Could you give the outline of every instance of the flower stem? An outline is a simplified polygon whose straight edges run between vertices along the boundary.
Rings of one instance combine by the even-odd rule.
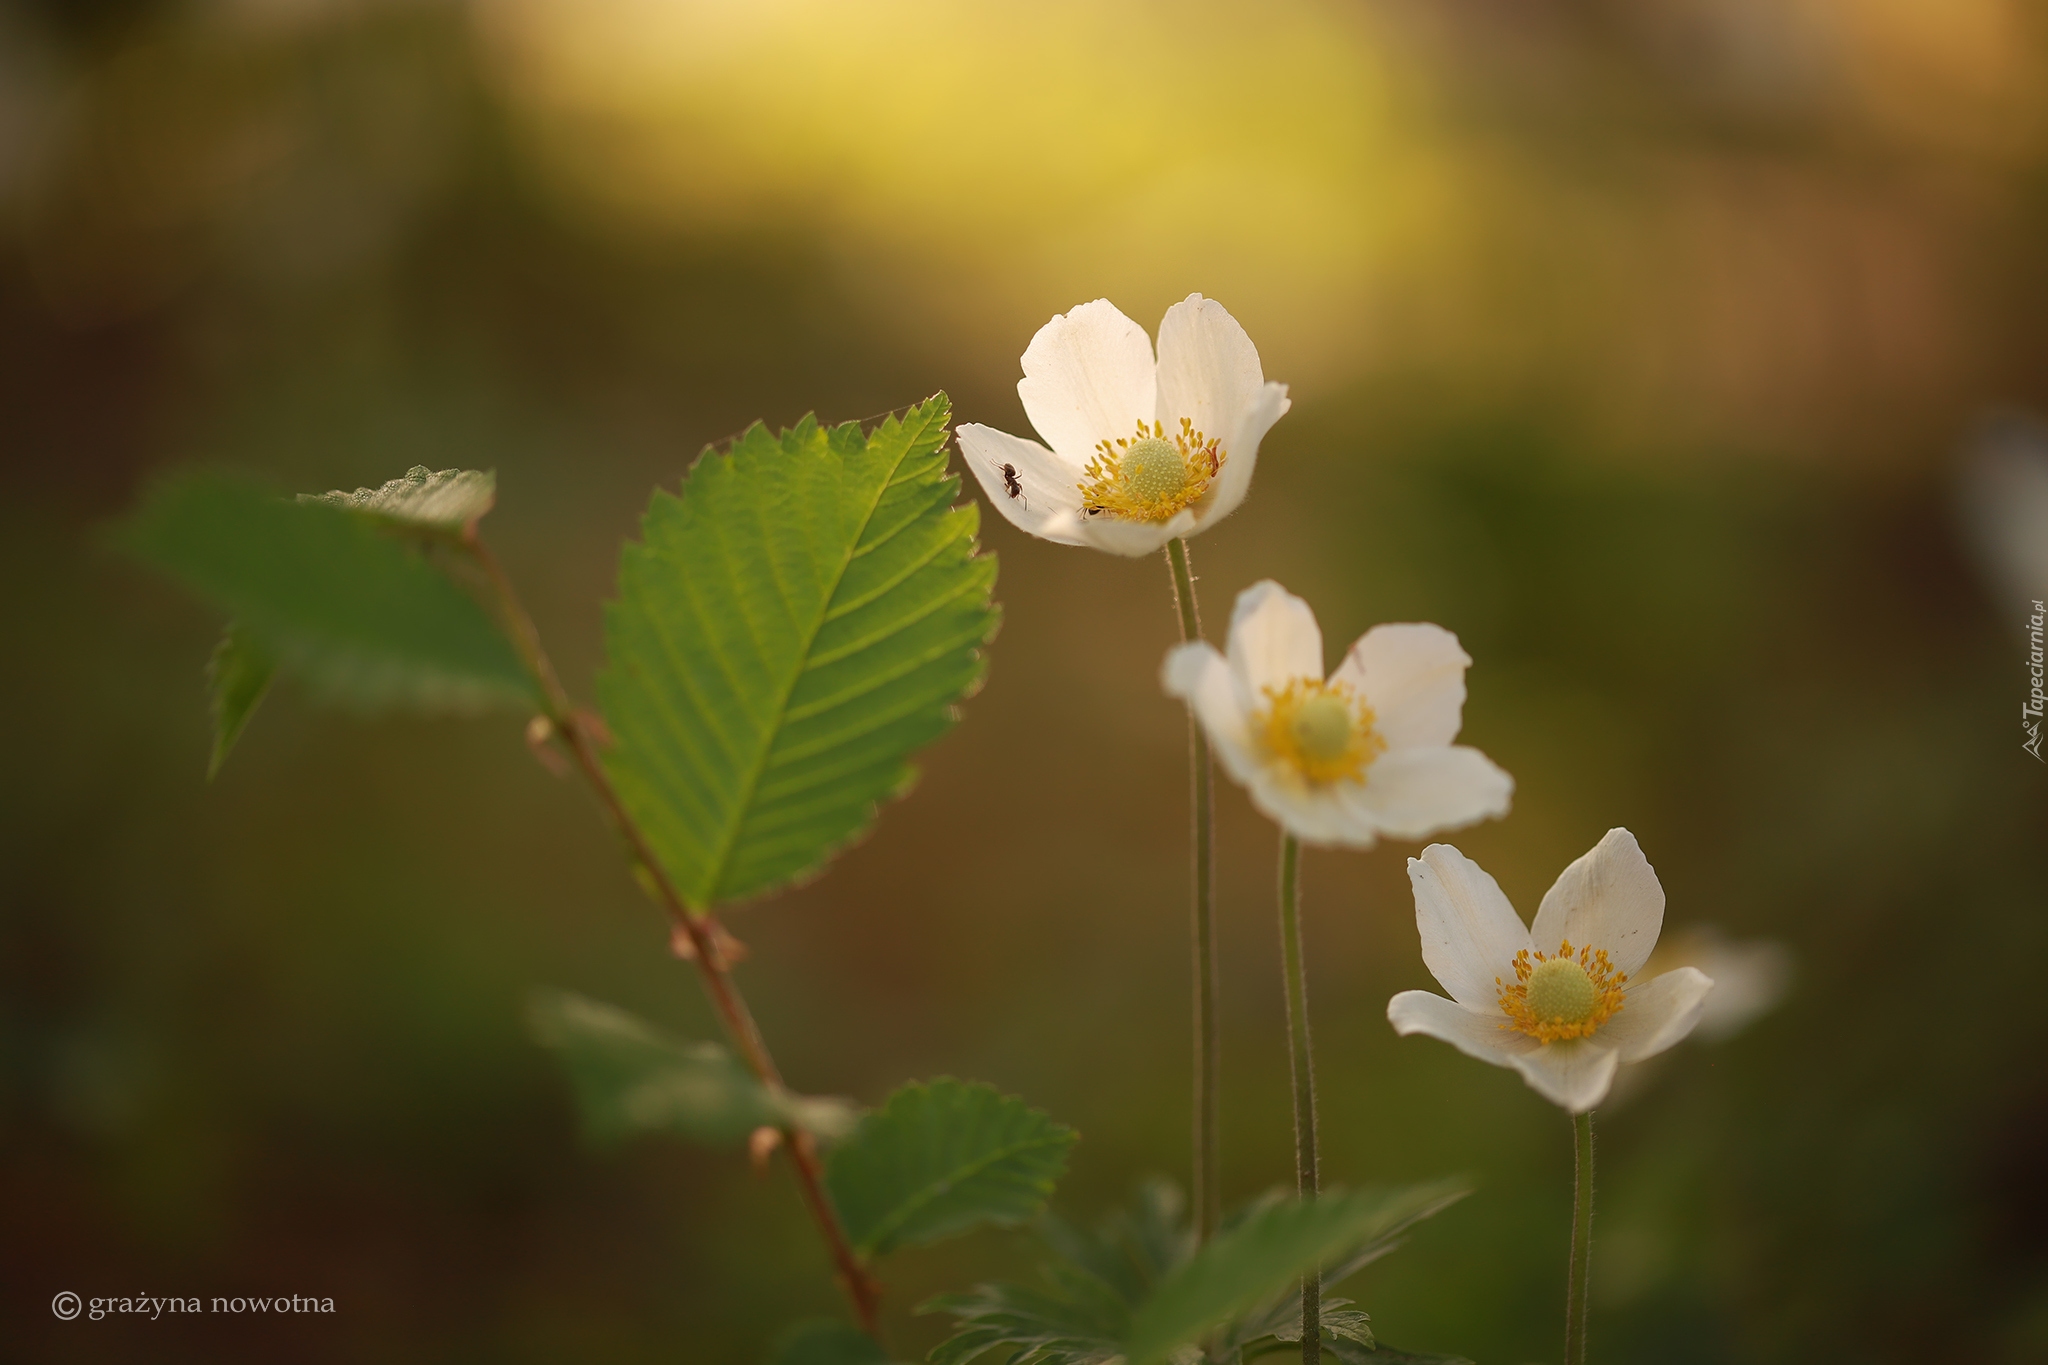
[[[1291,834],[1282,833],[1279,879],[1280,922],[1287,1001],[1291,1072],[1293,1080],[1298,1192],[1303,1201],[1312,1200],[1319,1192],[1313,1053],[1307,1010],[1305,968],[1302,951],[1299,905],[1299,844]],[[1320,1359],[1320,1268],[1303,1277],[1301,1295],[1301,1359],[1305,1365],[1317,1365]]]
[[[535,626],[504,571],[471,522],[459,542],[477,564],[491,588],[514,645],[539,688],[545,716],[559,734],[635,860],[645,869],[676,932],[690,944],[703,986],[747,1066],[768,1089],[780,1095],[787,1088],[731,972],[715,917],[691,913],[655,856],[645,836],[622,805],[596,753],[603,724],[573,704],[541,646]],[[784,1141],[806,1205],[817,1222],[863,1331],[880,1343],[879,1288],[854,1251],[824,1187],[823,1168],[811,1134],[793,1126],[784,1130]]]
[[[1220,1073],[1214,947],[1213,884],[1213,767],[1206,735],[1191,711],[1189,718],[1194,870],[1192,916],[1195,1054],[1193,1101],[1193,1150],[1192,1183],[1195,1227],[1199,1244],[1210,1240],[1220,1220],[1221,1190],[1218,1137]],[[1202,631],[1185,540],[1175,537],[1166,546],[1184,643],[1200,639]]]
[[[1574,1115],[1575,1157],[1575,1195],[1570,1268],[1568,1282],[1565,1365],[1585,1365],[1587,1351],[1586,1332],[1594,1191],[1594,1154],[1593,1113],[1589,1111]]]

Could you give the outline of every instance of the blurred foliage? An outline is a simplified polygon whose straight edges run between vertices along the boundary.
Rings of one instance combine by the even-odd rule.
[[[1610,824],[1637,832],[1671,895],[1670,921],[1787,942],[1799,968],[1788,1003],[1724,1045],[1687,1044],[1603,1121],[1593,1337],[1604,1357],[1672,1362],[1965,1358],[2020,1365],[2048,1354],[2048,1083],[2031,1047],[2048,932],[2048,787],[2010,725],[2026,679],[2011,606],[1974,579],[1951,510],[1951,454],[1987,402],[2048,408],[2044,37],[2028,5],[1679,0],[973,8],[406,3],[401,0],[47,0],[0,9],[0,406],[10,490],[0,509],[11,755],[0,841],[0,1272],[15,1358],[202,1360],[760,1360],[785,1323],[839,1309],[795,1192],[745,1178],[745,1156],[646,1143],[593,1159],[549,1059],[521,1031],[526,992],[549,981],[619,1003],[678,1037],[718,1036],[588,800],[526,755],[515,720],[360,722],[310,708],[283,682],[210,787],[203,667],[219,621],[102,547],[160,470],[226,461],[281,489],[368,486],[411,464],[497,469],[492,534],[576,695],[588,700],[619,553],[652,489],[754,419],[862,418],[945,388],[963,418],[1021,431],[1015,360],[1036,325],[1101,293],[1144,322],[1193,288],[1226,302],[1294,393],[1246,507],[1192,548],[1213,623],[1239,587],[1271,575],[1312,600],[1333,643],[1382,620],[1439,620],[1474,654],[1465,733],[1518,778],[1516,812],[1457,841],[1525,904]],[[1059,1202],[1085,1219],[1185,1151],[1185,722],[1155,684],[1173,628],[1164,569],[1026,542],[997,526],[1006,620],[987,684],[901,809],[826,880],[741,914],[746,987],[796,1089],[878,1100],[905,1075],[985,1076],[1084,1133]],[[1478,1194],[1355,1282],[1378,1334],[1500,1364],[1554,1353],[1569,1207],[1569,1128],[1515,1079],[1390,1035],[1385,998],[1424,984],[1398,851],[1311,857],[1304,872],[1328,1172],[1348,1184],[1474,1172]],[[1227,1180],[1238,1197],[1283,1178],[1291,1153],[1267,826],[1226,794],[1220,831]],[[322,1294],[339,1309],[326,1321],[55,1322],[50,1295],[136,1292]],[[928,1295],[1029,1272],[1030,1248],[988,1233],[889,1263],[894,1354],[914,1360],[946,1330],[909,1309]]]
[[[672,1132],[699,1143],[738,1146],[763,1127],[799,1126],[827,1139],[846,1136],[859,1117],[845,1102],[771,1092],[721,1045],[675,1041],[622,1011],[568,992],[538,991],[528,1004],[528,1024],[537,1042],[557,1053],[575,1088],[585,1133],[599,1144],[649,1132]]]
[[[209,779],[215,777],[275,678],[276,662],[268,649],[251,633],[231,623],[224,632],[209,661],[207,671],[214,735],[207,771]]]
[[[1093,1234],[1051,1217],[1039,1229],[1058,1257],[1040,1267],[1040,1284],[982,1284],[967,1292],[938,1296],[919,1310],[955,1316],[957,1331],[930,1354],[937,1365],[962,1365],[981,1358],[1030,1360],[1034,1365],[1154,1365],[1181,1358],[1202,1339],[1210,1340],[1205,1359],[1250,1360],[1302,1339],[1302,1276],[1318,1267],[1330,1289],[1399,1247],[1403,1233],[1468,1193],[1453,1182],[1360,1191],[1328,1189],[1310,1203],[1270,1190],[1229,1215],[1213,1240],[1197,1248],[1179,1188],[1157,1178],[1141,1185],[1133,1209],[1113,1212]],[[1342,1361],[1373,1359],[1376,1345],[1367,1315],[1352,1308],[1349,1298],[1324,1298],[1318,1320]]]
[[[518,656],[485,609],[412,549],[379,532],[379,512],[346,509],[319,499],[292,501],[240,481],[195,474],[156,487],[120,534],[121,543],[233,617],[232,634],[246,634],[317,695],[371,713],[395,707],[472,714],[494,706],[532,709],[539,701]],[[231,714],[222,708],[216,731]]]
[[[771,1365],[890,1365],[889,1355],[873,1339],[851,1324],[826,1320],[816,1320],[794,1326],[778,1340],[769,1358]]]
[[[981,1225],[1016,1226],[1040,1214],[1062,1174],[1078,1134],[1016,1097],[1002,1095],[992,1087],[945,1077],[900,1087],[832,1153],[826,1185],[856,1251],[866,1259],[951,1238]]]

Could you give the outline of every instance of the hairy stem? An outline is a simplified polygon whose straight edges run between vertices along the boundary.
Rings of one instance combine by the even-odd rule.
[[[1299,844],[1292,835],[1282,832],[1279,879],[1280,920],[1294,1103],[1298,1193],[1304,1201],[1312,1199],[1319,1193],[1316,1110],[1312,1045],[1307,1009],[1305,968],[1301,943],[1299,895]],[[1301,1296],[1301,1357],[1304,1365],[1318,1365],[1320,1358],[1320,1268],[1303,1277]]]
[[[1584,1365],[1587,1355],[1588,1280],[1590,1267],[1592,1220],[1594,1196],[1594,1152],[1593,1113],[1589,1110],[1573,1117],[1575,1145],[1575,1192],[1570,1264],[1568,1281],[1565,1365]]]
[[[1199,1244],[1210,1239],[1220,1222],[1221,1190],[1218,1127],[1220,1112],[1219,1030],[1215,1002],[1216,987],[1213,899],[1213,766],[1205,732],[1191,711],[1189,718],[1194,870],[1192,911],[1194,1028],[1193,1150],[1192,1183],[1195,1227]],[[1203,634],[1185,540],[1176,537],[1166,545],[1183,642],[1197,641]]]
[[[541,646],[536,628],[504,571],[471,522],[460,539],[488,581],[514,645],[540,689],[545,714],[658,895],[675,931],[689,943],[703,986],[745,1063],[766,1087],[781,1094],[787,1088],[730,970],[715,917],[690,913],[638,826],[622,805],[597,755],[601,724],[573,704]],[[879,1288],[856,1255],[824,1187],[823,1169],[811,1134],[792,1126],[783,1135],[804,1200],[817,1223],[863,1330],[880,1342]]]

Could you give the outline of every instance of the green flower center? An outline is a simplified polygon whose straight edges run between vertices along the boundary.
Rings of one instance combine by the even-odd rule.
[[[1351,709],[1342,696],[1326,692],[1305,697],[1290,719],[1289,727],[1296,746],[1301,754],[1313,761],[1326,763],[1344,756],[1352,742],[1354,721]]]
[[[1526,1002],[1528,1013],[1544,1023],[1582,1024],[1591,1018],[1600,1000],[1600,992],[1588,972],[1575,961],[1562,957],[1543,960],[1536,964],[1527,982]]]
[[[1186,489],[1189,479],[1186,457],[1170,442],[1156,437],[1149,437],[1133,443],[1121,456],[1120,466],[1128,488],[1137,500],[1144,503],[1159,503],[1174,498]]]

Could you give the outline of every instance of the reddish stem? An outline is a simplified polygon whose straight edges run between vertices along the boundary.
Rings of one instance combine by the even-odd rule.
[[[461,543],[487,577],[518,652],[539,686],[546,713],[633,856],[646,871],[675,930],[687,938],[704,987],[745,1062],[763,1084],[777,1094],[787,1093],[781,1074],[730,971],[715,918],[690,912],[635,822],[622,805],[599,760],[595,736],[602,733],[602,723],[575,708],[540,645],[537,631],[501,566],[482,541],[474,521],[463,530]],[[805,1201],[819,1227],[863,1330],[880,1343],[879,1288],[852,1246],[824,1187],[823,1168],[810,1133],[792,1125],[784,1130],[791,1163]]]

